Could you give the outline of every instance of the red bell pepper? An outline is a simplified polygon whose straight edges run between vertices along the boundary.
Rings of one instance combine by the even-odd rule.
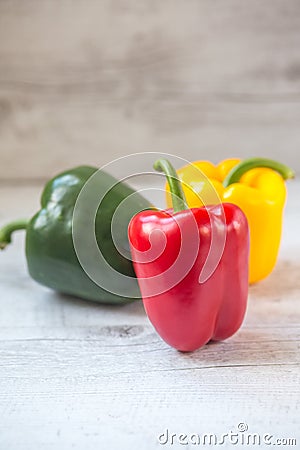
[[[228,203],[207,207],[187,209],[183,191],[175,170],[167,160],[158,160],[153,168],[166,174],[173,200],[173,210],[159,211],[143,211],[134,216],[130,222],[128,231],[132,257],[141,292],[146,313],[159,335],[170,345],[180,351],[192,351],[199,348],[211,340],[223,340],[234,334],[241,325],[245,314],[248,294],[248,270],[249,236],[247,219],[239,207]],[[209,254],[212,243],[212,218],[216,220],[217,228],[225,233],[224,247],[217,249],[221,255],[215,268],[206,281],[202,282],[199,278]],[[224,220],[220,222],[220,212],[222,208]]]

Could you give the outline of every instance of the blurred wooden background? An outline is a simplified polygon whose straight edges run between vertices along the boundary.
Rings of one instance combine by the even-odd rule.
[[[278,158],[300,170],[300,145],[300,2],[296,0],[253,0],[249,2],[238,0],[200,0],[196,1],[156,0],[124,1],[120,0],[0,0],[0,180],[45,178],[63,168],[82,163],[101,165],[113,158],[133,152],[152,151],[165,151],[193,159],[207,158],[216,161],[230,155],[244,156],[263,155]]]

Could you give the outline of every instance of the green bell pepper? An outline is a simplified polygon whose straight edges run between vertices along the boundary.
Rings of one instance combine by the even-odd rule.
[[[59,292],[102,303],[117,304],[129,302],[134,298],[140,298],[140,293],[131,261],[125,254],[130,254],[127,232],[128,224],[133,215],[142,210],[151,208],[150,203],[138,193],[124,183],[119,181],[104,171],[98,176],[96,185],[99,198],[103,197],[100,208],[96,211],[95,222],[95,233],[98,246],[107,262],[118,272],[130,277],[126,286],[121,285],[121,281],[117,277],[115,282],[120,284],[115,291],[118,295],[97,285],[86,273],[79,262],[74,246],[72,235],[72,221],[75,204],[81,190],[90,177],[98,171],[95,167],[81,166],[62,173],[50,180],[46,185],[41,197],[41,208],[30,221],[22,220],[13,222],[0,229],[0,248],[5,248],[11,241],[12,233],[17,230],[26,229],[26,255],[29,272],[32,278],[41,284]],[[117,208],[126,198],[126,210],[122,209],[118,218],[118,242],[124,251],[120,254],[114,243],[111,231],[111,224],[113,215]],[[87,221],[86,210],[79,211],[82,226]]]

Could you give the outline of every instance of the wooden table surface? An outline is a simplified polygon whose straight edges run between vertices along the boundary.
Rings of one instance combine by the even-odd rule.
[[[79,449],[148,449],[164,447],[181,448],[194,448],[192,434],[214,433],[218,437],[231,431],[238,433],[238,437],[252,433],[273,435],[270,442],[275,445],[277,438],[296,439],[299,447],[299,409],[300,269],[300,213],[299,182],[289,184],[289,198],[286,210],[283,240],[277,267],[270,277],[250,289],[249,305],[244,325],[236,335],[224,342],[211,344],[192,354],[181,354],[170,348],[159,338],[147,320],[141,302],[122,307],[103,306],[59,295],[37,284],[29,278],[26,270],[23,233],[19,233],[12,246],[0,255],[0,446],[1,450],[50,449],[60,450]],[[34,212],[41,186],[1,186],[0,191],[1,204],[0,223]],[[187,434],[186,438],[189,445],[179,444],[179,433]],[[167,444],[163,445],[167,430],[169,434],[176,434]],[[243,447],[226,441],[222,448]],[[284,448],[297,448],[291,445]]]

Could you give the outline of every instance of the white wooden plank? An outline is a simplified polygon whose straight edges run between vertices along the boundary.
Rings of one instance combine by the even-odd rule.
[[[272,368],[215,368],[208,370],[195,370],[148,373],[116,374],[102,382],[92,373],[80,378],[73,376],[51,379],[7,379],[5,383],[5,393],[0,396],[3,409],[1,424],[1,438],[3,448],[16,448],[27,449],[40,446],[44,448],[85,448],[90,449],[94,446],[102,448],[109,443],[109,448],[114,449],[122,448],[147,449],[157,448],[157,436],[167,428],[173,433],[211,432],[221,434],[235,429],[240,422],[245,422],[249,427],[249,432],[270,433],[277,437],[299,437],[298,397],[299,370],[288,367],[280,367]],[[70,367],[70,372],[77,362],[75,359]]]

